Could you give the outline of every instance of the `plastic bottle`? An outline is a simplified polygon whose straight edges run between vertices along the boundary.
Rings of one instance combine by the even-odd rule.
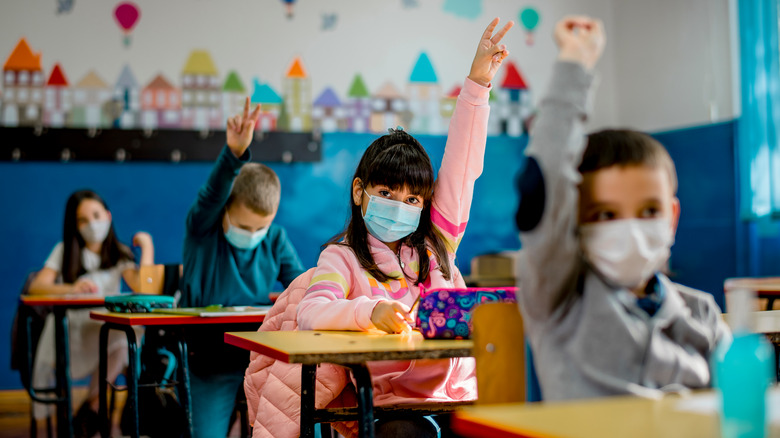
[[[767,401],[768,389],[774,379],[774,368],[775,364],[773,348],[763,335],[754,333],[752,327],[752,313],[756,294],[748,290],[734,290],[729,292],[728,309],[728,317],[734,338],[730,345],[722,344],[713,354],[714,386],[719,392],[721,403],[720,414],[721,438],[763,438],[767,436]]]

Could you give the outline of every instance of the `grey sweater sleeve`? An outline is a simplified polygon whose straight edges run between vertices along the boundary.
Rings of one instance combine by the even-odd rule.
[[[531,141],[525,154],[539,165],[544,191],[544,204],[540,220],[530,229],[521,232],[520,285],[520,305],[526,316],[540,321],[546,319],[576,291],[576,284],[580,266],[579,243],[576,233],[579,195],[577,186],[581,179],[578,168],[585,147],[584,128],[583,124],[587,117],[587,104],[592,77],[581,65],[568,62],[556,62],[548,92],[540,104],[538,116],[533,128]]]

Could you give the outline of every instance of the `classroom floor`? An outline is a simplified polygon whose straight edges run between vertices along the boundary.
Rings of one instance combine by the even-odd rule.
[[[0,438],[30,438],[30,399],[25,390],[5,390],[0,392]],[[116,404],[112,437],[118,437],[122,436],[118,425],[120,414],[126,398],[126,392],[120,391],[116,393]],[[74,400],[82,400],[86,392],[86,387],[78,387],[73,389]],[[47,437],[46,424],[45,420],[39,420],[38,425],[38,437]],[[235,424],[227,438],[240,437],[239,425]],[[52,426],[56,433],[56,424],[53,419]]]

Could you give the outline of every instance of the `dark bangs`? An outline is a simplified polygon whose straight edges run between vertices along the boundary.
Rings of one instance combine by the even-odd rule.
[[[360,162],[354,176],[362,181],[366,185],[385,185],[394,190],[407,186],[412,193],[420,195],[427,201],[432,198],[434,179],[433,170],[429,156],[420,143],[413,137],[404,131],[391,129],[389,134],[376,139],[367,149]]]

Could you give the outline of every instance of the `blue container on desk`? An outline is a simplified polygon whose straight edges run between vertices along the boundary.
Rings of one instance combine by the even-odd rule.
[[[750,308],[754,295],[747,291],[733,291],[735,304],[729,313],[734,327],[733,340],[729,346],[723,343],[714,352],[712,360],[714,387],[719,391],[721,400],[720,421],[722,438],[763,438],[767,436],[768,429],[767,412],[768,390],[775,376],[775,361],[773,348],[763,335],[752,333],[750,329]]]

